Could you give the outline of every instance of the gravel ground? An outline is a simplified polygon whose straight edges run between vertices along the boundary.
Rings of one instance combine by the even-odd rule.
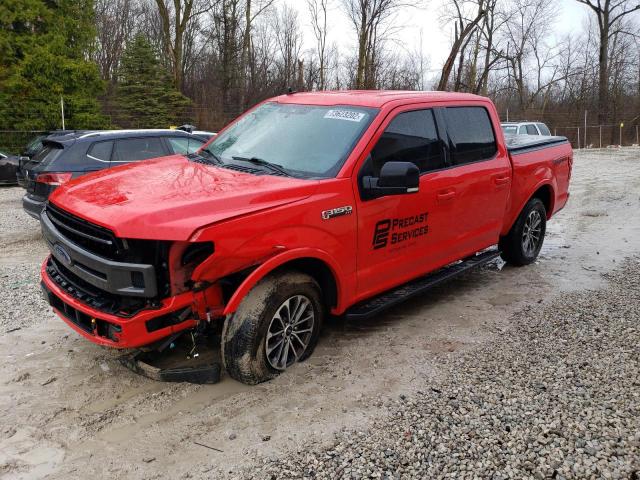
[[[613,478],[640,479],[640,260],[634,259],[608,277],[611,283],[603,290],[574,293],[561,297],[549,304],[527,309],[514,317],[511,327],[499,332],[494,340],[460,356],[441,356],[445,379],[414,395],[404,395],[387,405],[386,414],[366,432],[351,431],[340,434],[333,448],[293,455],[267,464],[259,471],[252,474],[252,478],[511,478]]]
[[[2,295],[0,295],[0,311],[4,312],[0,318],[0,332],[6,333],[37,324],[42,318],[41,312],[46,312],[47,306],[40,293],[39,280],[40,269],[38,265],[0,265],[0,283],[2,283]]]
[[[27,215],[19,208],[23,189],[0,187],[0,251],[0,300],[0,334],[31,326],[41,321],[43,317],[42,312],[46,312],[46,304],[39,293],[39,278],[40,264],[46,253],[46,248],[42,241],[38,222]]]
[[[21,211],[21,188],[0,188],[0,479],[124,479],[299,478],[303,476],[325,478],[385,476],[408,478],[489,478],[495,473],[529,479],[559,471],[555,478],[615,477],[639,480],[638,431],[638,283],[638,260],[624,262],[625,258],[640,259],[640,149],[576,152],[569,205],[549,222],[544,246],[536,264],[516,269],[497,262],[464,275],[447,284],[367,321],[328,320],[313,356],[272,381],[252,388],[225,377],[215,386],[153,382],[126,369],[118,362],[123,353],[94,345],[73,332],[45,304],[38,291],[40,264],[48,253],[37,222]]]

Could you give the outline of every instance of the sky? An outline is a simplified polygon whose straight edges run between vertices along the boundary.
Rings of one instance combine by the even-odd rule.
[[[448,53],[451,38],[453,34],[453,26],[443,27],[440,18],[443,6],[447,0],[426,0],[426,7],[418,8],[405,7],[398,13],[394,24],[401,27],[394,37],[399,49],[405,49],[410,52],[419,51],[421,31],[423,51],[430,62],[429,73],[434,73],[440,69]],[[575,0],[555,0],[557,11],[556,21],[553,27],[556,35],[562,36],[573,31],[581,31],[589,14],[588,7],[580,4]],[[350,24],[341,6],[341,0],[332,0],[333,6],[329,16],[328,44],[336,42],[342,53],[348,48],[355,48],[356,41]],[[309,15],[306,0],[283,0],[291,6],[298,10],[300,23],[303,27],[304,36],[303,40],[305,49],[313,48],[315,44]]]

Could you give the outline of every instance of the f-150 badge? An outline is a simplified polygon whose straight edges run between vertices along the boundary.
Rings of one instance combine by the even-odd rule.
[[[324,220],[327,220],[336,217],[346,215],[350,215],[353,209],[350,205],[348,206],[338,207],[333,209],[322,211],[321,215]]]

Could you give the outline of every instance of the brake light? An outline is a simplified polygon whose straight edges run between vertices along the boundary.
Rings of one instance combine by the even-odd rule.
[[[58,186],[67,182],[72,179],[72,173],[45,173],[39,174],[36,178],[36,182],[39,183],[55,186]]]

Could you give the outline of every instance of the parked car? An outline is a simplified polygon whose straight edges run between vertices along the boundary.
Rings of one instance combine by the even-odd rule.
[[[24,188],[26,188],[26,181],[23,168],[25,164],[31,160],[43,147],[43,142],[46,138],[53,137],[63,136],[76,133],[84,133],[87,131],[73,130],[51,130],[38,135],[31,139],[22,152],[18,160],[18,167],[16,173],[17,183]]]
[[[513,266],[534,263],[543,244],[547,221],[567,203],[573,155],[566,137],[516,137],[510,146],[505,142],[495,107],[489,99],[473,95],[441,92],[320,92],[283,95],[260,104],[222,130],[214,140],[198,152],[94,174],[62,186],[51,197],[42,215],[42,229],[51,253],[42,266],[42,287],[51,306],[72,329],[96,344],[120,348],[150,346],[182,332],[194,334],[220,326],[222,356],[228,375],[244,383],[255,384],[272,378],[312,353],[326,314],[361,318],[374,315],[457,274],[501,256]]]
[[[39,219],[41,210],[52,191],[70,180],[91,172],[136,161],[176,154],[187,154],[197,151],[205,142],[201,139],[184,131],[168,130],[118,130],[85,132],[47,138],[43,140],[43,147],[23,168],[25,175],[27,192],[23,198],[23,208],[29,215]]]
[[[529,135],[548,136],[552,136],[550,130],[544,123],[538,122],[504,122],[500,124],[505,135]]]
[[[208,141],[215,136],[216,136],[216,132],[198,130],[194,125],[187,124],[177,127],[176,129],[191,133],[206,141]]]
[[[0,152],[0,184],[5,185],[15,185],[17,182],[16,174],[18,165],[18,157],[13,155],[5,154],[7,153]]]
[[[215,132],[206,131],[198,130],[193,130],[192,134],[206,141],[208,141],[212,138],[216,136],[218,134]]]

